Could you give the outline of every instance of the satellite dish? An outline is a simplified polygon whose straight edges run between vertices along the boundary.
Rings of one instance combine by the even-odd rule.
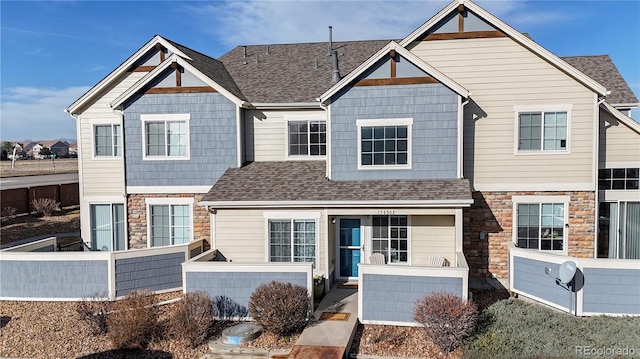
[[[573,279],[575,275],[577,268],[577,266],[575,262],[571,261],[565,261],[560,265],[559,272],[559,278],[561,282],[565,284],[569,284]]]

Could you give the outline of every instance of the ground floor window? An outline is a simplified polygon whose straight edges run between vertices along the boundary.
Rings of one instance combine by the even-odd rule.
[[[601,202],[599,208],[598,258],[604,258],[627,259],[640,259],[640,202]]]
[[[91,249],[101,251],[125,250],[125,225],[124,204],[120,203],[110,203],[106,204],[90,204],[90,210],[91,232]]]
[[[150,240],[151,247],[183,244],[190,242],[191,238],[191,206],[187,204],[149,204]]]
[[[372,253],[380,253],[384,255],[386,263],[408,263],[409,254],[408,253],[409,242],[408,225],[408,216],[372,216],[373,233],[372,240]]]
[[[517,247],[542,250],[554,250],[561,251],[565,249],[565,203],[518,203],[516,212],[517,230]]]
[[[313,262],[316,268],[316,248],[317,228],[315,219],[271,219],[268,221],[269,231],[269,262]]]

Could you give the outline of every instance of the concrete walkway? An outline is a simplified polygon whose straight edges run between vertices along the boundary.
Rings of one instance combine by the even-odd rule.
[[[312,318],[298,339],[291,351],[289,358],[309,358],[340,359],[344,358],[350,347],[357,327],[358,319],[358,290],[354,288],[340,288],[338,284],[334,285],[320,303]]]

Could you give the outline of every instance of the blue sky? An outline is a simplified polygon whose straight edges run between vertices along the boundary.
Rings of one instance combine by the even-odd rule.
[[[75,123],[63,110],[157,33],[213,57],[218,57],[235,46],[248,44],[327,41],[327,25],[334,26],[334,40],[382,39],[403,38],[446,5],[449,1],[263,1],[256,0],[224,1],[11,1],[1,0],[0,5],[0,63],[1,113],[0,138],[6,140],[76,138]],[[616,1],[488,1],[476,0],[478,4],[520,31],[529,33],[535,41],[559,56],[609,54],[636,95],[640,97],[640,0]],[[633,116],[639,119],[637,110]]]

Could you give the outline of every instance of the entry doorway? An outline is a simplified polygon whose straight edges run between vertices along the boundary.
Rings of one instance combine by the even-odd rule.
[[[342,280],[356,280],[358,277],[358,264],[362,262],[364,250],[364,240],[363,235],[364,231],[363,224],[364,222],[362,218],[354,217],[342,217],[338,218],[337,235],[337,256],[336,254],[338,272],[337,279]]]

